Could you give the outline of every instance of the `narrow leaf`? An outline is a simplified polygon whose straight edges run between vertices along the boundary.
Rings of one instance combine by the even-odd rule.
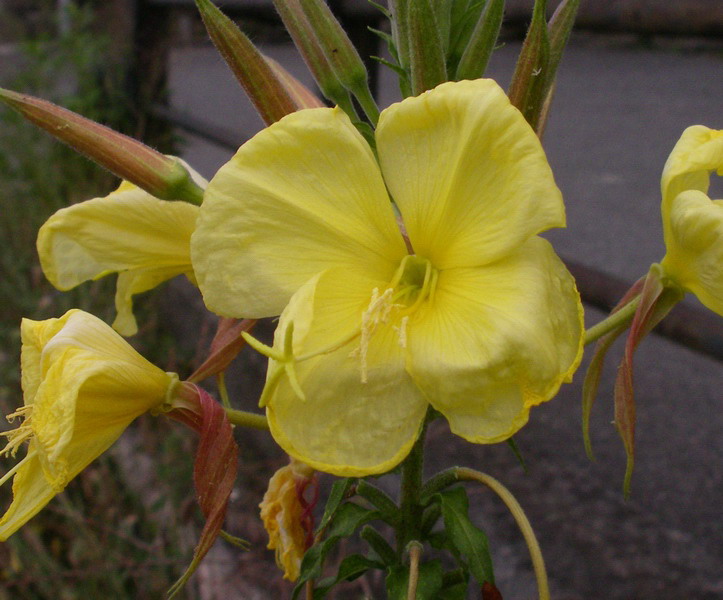
[[[370,548],[374,551],[385,565],[389,566],[395,563],[397,559],[396,554],[390,545],[376,529],[369,525],[365,525],[360,532],[360,537],[369,544]]]
[[[326,555],[339,543],[340,539],[351,535],[369,521],[379,518],[379,513],[365,508],[352,502],[347,502],[340,505],[334,512],[328,527],[326,539],[312,546],[305,554],[300,569],[301,573],[294,589],[292,598],[296,598],[304,587],[305,583],[311,579],[317,579],[321,574]]]
[[[357,494],[369,501],[372,505],[380,511],[381,519],[391,525],[395,525],[401,519],[399,509],[392,499],[383,491],[362,479],[357,486]]]
[[[487,536],[470,521],[468,514],[468,501],[466,490],[461,487],[457,487],[438,493],[445,526],[449,540],[467,559],[470,571],[480,584],[486,581],[494,583],[494,577],[491,557],[488,544]]]
[[[325,529],[341,504],[343,500],[347,498],[352,487],[357,481],[355,478],[344,478],[334,482],[330,491],[323,515],[317,530],[317,534]]]
[[[196,0],[197,6],[210,37],[221,55],[224,59],[245,91],[263,120],[268,125],[297,110],[296,104],[287,90],[262,55],[244,33],[209,0]]]

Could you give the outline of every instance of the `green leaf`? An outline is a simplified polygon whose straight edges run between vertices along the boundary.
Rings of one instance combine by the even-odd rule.
[[[438,493],[447,535],[452,545],[467,559],[470,571],[480,584],[486,581],[494,583],[494,577],[491,557],[488,544],[487,536],[470,521],[468,514],[468,501],[466,490],[460,486]]]
[[[521,466],[526,474],[528,473],[528,469],[525,462],[523,457],[517,444],[513,437],[509,437],[507,442],[518,461]]]
[[[324,530],[342,502],[347,496],[352,486],[357,482],[357,478],[346,478],[335,481],[330,492],[321,521],[316,531],[316,534]]]
[[[365,480],[360,480],[357,489],[357,494],[370,502],[373,506],[379,510],[382,520],[393,526],[398,523],[401,517],[399,509],[393,500],[383,491]]]
[[[385,565],[358,554],[352,554],[343,559],[340,565],[336,576],[327,578],[319,582],[314,591],[314,599],[320,599],[325,598],[329,590],[337,584],[343,581],[352,581],[361,576],[371,569],[385,570]]]
[[[383,536],[375,529],[369,525],[365,525],[360,532],[360,537],[365,540],[372,550],[386,566],[391,566],[397,562],[397,557],[395,552]]]
[[[441,562],[437,560],[419,564],[419,575],[417,589],[416,600],[438,600],[443,584],[443,576]],[[407,592],[409,581],[409,567],[406,565],[396,565],[389,569],[386,581],[388,600],[407,600]]]
[[[292,599],[296,598],[308,580],[319,578],[322,572],[324,561],[327,555],[338,543],[342,538],[350,536],[363,525],[369,521],[379,518],[379,513],[374,510],[370,510],[352,502],[347,502],[337,506],[328,522],[327,537],[321,542],[316,544],[307,550],[302,560],[299,578],[293,592]],[[339,491],[335,492],[335,497],[339,497]]]
[[[468,582],[460,582],[444,588],[440,592],[437,596],[438,600],[466,600],[467,596]]]

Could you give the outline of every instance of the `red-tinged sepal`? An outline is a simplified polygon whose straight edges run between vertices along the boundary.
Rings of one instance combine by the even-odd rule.
[[[20,113],[29,121],[40,127],[61,141],[121,178],[134,184],[157,198],[167,200],[180,200],[200,205],[203,198],[203,191],[196,183],[185,167],[177,160],[166,156],[138,141],[50,102],[28,95],[0,88],[0,100]]]
[[[629,497],[635,454],[635,425],[636,415],[633,380],[633,359],[635,351],[642,340],[670,311],[683,297],[683,291],[677,287],[666,285],[664,273],[658,264],[653,264],[645,279],[640,296],[640,301],[632,321],[625,347],[624,355],[618,370],[614,391],[615,419],[614,423],[622,439],[627,458],[623,489],[625,498]]]
[[[221,318],[218,324],[217,331],[211,344],[209,355],[205,360],[188,379],[189,382],[196,383],[224,371],[247,343],[241,334],[252,330],[257,320],[252,319],[245,319]]]
[[[582,398],[582,422],[583,438],[586,452],[590,460],[594,460],[589,431],[589,426],[591,411],[597,395],[602,370],[607,353],[610,348],[620,335],[626,331],[629,325],[629,321],[625,321],[616,328],[602,337],[595,346],[592,358],[586,373],[583,385]],[[613,309],[610,314],[615,314],[638,298],[643,288],[646,278],[644,277],[636,282]]]
[[[231,538],[221,530],[237,471],[238,451],[231,425],[222,406],[208,393],[194,384],[184,382],[176,399],[171,401],[171,409],[166,415],[191,427],[199,433],[200,438],[196,454],[194,469],[194,482],[198,502],[206,521],[190,564],[184,573],[168,592],[168,597],[172,598],[178,593],[192,575],[219,535]],[[240,540],[233,537],[230,541],[238,544]]]

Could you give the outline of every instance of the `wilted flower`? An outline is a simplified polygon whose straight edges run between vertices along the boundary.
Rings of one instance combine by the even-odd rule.
[[[304,492],[313,480],[314,470],[303,463],[292,459],[290,464],[280,469],[272,476],[260,507],[263,524],[269,535],[268,548],[276,551],[276,563],[284,572],[284,578],[294,581],[299,577],[301,561],[309,545],[310,527],[310,514],[308,504],[304,497]]]
[[[3,433],[10,440],[2,452],[14,456],[24,442],[28,442],[26,456],[1,479],[1,484],[13,476],[13,501],[0,522],[0,540],[5,540],[38,512],[82,470],[109,447],[136,417],[150,410],[161,409],[177,387],[178,376],[164,372],[144,359],[114,331],[99,319],[80,310],[71,310],[60,318],[41,321],[23,320],[21,325],[22,347],[21,362],[24,405],[7,417],[11,422],[20,417],[24,420],[16,429]]]
[[[255,345],[271,357],[263,398],[272,434],[286,452],[317,469],[347,476],[386,472],[406,456],[417,437],[429,403],[447,417],[453,432],[475,443],[503,441],[525,424],[531,407],[551,398],[577,368],[582,350],[582,310],[573,279],[540,232],[565,225],[563,202],[537,136],[493,80],[446,83],[420,96],[401,101],[382,112],[376,134],[377,161],[371,148],[340,109],[312,109],[291,114],[253,137],[210,182],[192,240],[193,266],[207,306],[222,316],[256,318],[281,314],[273,349]],[[407,237],[400,232],[394,206],[401,214]]]

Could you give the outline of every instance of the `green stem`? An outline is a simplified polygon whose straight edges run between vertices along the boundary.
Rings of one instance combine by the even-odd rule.
[[[380,114],[379,109],[370,91],[368,84],[366,84],[358,89],[352,90],[359,104],[370,121],[373,127],[376,127]]]
[[[638,295],[616,312],[612,313],[606,318],[589,329],[585,331],[584,340],[584,344],[587,345],[596,341],[608,333],[631,321],[640,302],[640,295]]]
[[[269,426],[265,415],[258,414],[229,408],[225,408],[226,414],[231,424],[262,430],[269,430]]]
[[[400,525],[397,531],[397,552],[401,557],[409,541],[420,538],[420,528],[422,512],[422,507],[420,503],[420,494],[422,486],[423,454],[428,418],[425,418],[420,434],[408,456],[402,464],[401,499],[400,507],[401,515]],[[426,416],[429,417],[429,410]]]
[[[492,489],[505,504],[511,513],[521,531],[529,550],[537,582],[539,598],[541,600],[550,600],[549,589],[546,571],[540,547],[530,523],[520,505],[510,491],[495,479],[483,473],[465,467],[458,467],[453,469],[458,480],[465,481],[475,481],[483,484]]]

